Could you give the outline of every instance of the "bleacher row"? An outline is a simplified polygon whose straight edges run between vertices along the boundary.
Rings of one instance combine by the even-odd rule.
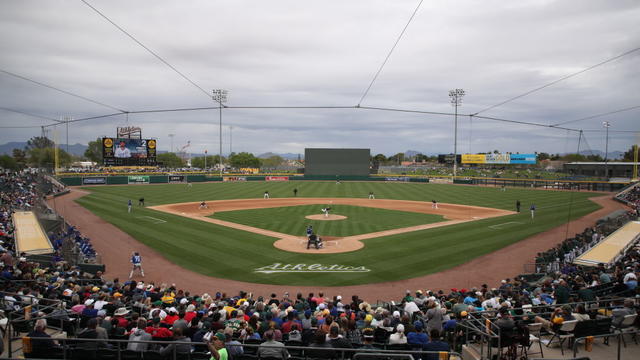
[[[620,331],[637,327],[637,318],[627,324],[638,308],[637,274],[640,257],[637,247],[632,247],[614,264],[588,268],[574,266],[567,255],[579,248],[592,246],[636,215],[629,213],[603,220],[538,257],[536,274],[524,274],[503,281],[493,289],[485,284],[477,288],[463,289],[405,291],[404,296],[379,304],[370,304],[354,294],[350,300],[336,294],[328,298],[321,293],[256,297],[247,292],[236,294],[213,293],[193,294],[173,284],[157,284],[106,278],[101,274],[84,274],[67,262],[56,259],[48,266],[30,262],[13,253],[10,212],[24,204],[24,184],[37,181],[33,175],[3,173],[0,178],[3,190],[1,239],[4,250],[1,284],[3,310],[13,337],[24,337],[18,350],[28,357],[102,359],[143,358],[223,358],[244,359],[293,357],[303,359],[342,357],[363,358],[359,353],[388,353],[368,356],[381,359],[396,354],[410,355],[414,358],[437,359],[462,352],[464,346],[484,346],[526,356],[533,338],[522,335],[532,329],[537,335],[560,339],[560,335],[606,335],[605,331]],[[53,240],[67,237],[83,243],[89,242],[76,229],[70,228]],[[26,186],[34,193],[27,196],[32,202],[42,198],[35,187]],[[581,319],[571,331],[559,331],[577,318]],[[54,330],[64,330],[65,338],[53,341]]]

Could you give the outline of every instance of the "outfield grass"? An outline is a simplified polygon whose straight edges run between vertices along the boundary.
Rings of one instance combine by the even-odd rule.
[[[321,205],[316,204],[312,205],[292,206],[285,207],[217,212],[210,217],[292,235],[305,236],[307,225],[312,225],[315,233],[324,236],[337,236],[342,237],[406,227],[445,221],[444,216],[438,215],[356,206],[346,205],[331,205],[331,214],[347,216],[345,220],[328,221],[304,219],[308,215],[316,215],[320,214]]]
[[[249,182],[245,183],[201,183],[189,188],[182,184],[85,187],[93,193],[77,200],[83,206],[164,255],[169,260],[184,267],[207,275],[244,281],[275,284],[329,286],[360,284],[405,279],[436,272],[461,264],[596,210],[600,206],[586,199],[598,194],[520,189],[509,189],[504,192],[494,188],[439,184],[364,182],[344,182],[338,185],[334,182]],[[445,202],[514,210],[515,200],[521,200],[523,213],[386,237],[365,240],[365,248],[355,252],[325,255],[292,253],[279,250],[271,246],[276,239],[135,206],[131,215],[126,212],[127,201],[144,197],[147,205],[154,205],[192,201],[232,199],[237,198],[261,198],[266,189],[274,197],[291,197],[294,186],[298,188],[298,197],[342,197],[365,198],[371,190],[379,198]],[[360,273],[281,273],[271,274],[255,273],[254,269],[274,263],[364,266],[371,271]],[[528,206],[534,202],[538,209],[535,221],[529,219]],[[161,219],[167,223],[155,224],[146,216]]]

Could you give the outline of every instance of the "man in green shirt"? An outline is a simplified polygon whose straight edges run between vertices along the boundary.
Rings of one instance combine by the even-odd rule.
[[[224,346],[224,342],[226,339],[225,335],[221,333],[217,333],[209,339],[205,341],[212,356],[211,356],[210,360],[228,360],[228,355],[227,350]]]

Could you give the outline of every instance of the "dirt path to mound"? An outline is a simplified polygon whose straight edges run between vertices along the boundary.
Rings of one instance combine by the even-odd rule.
[[[336,287],[288,286],[257,284],[210,277],[187,270],[172,263],[156,251],[138,242],[130,236],[73,201],[87,193],[77,189],[72,189],[71,193],[57,198],[55,208],[68,222],[77,226],[83,234],[91,238],[93,244],[107,266],[107,276],[126,279],[130,270],[129,255],[133,251],[139,251],[143,255],[145,272],[148,276],[144,280],[159,283],[175,283],[180,288],[189,290],[193,293],[214,293],[218,291],[233,295],[241,290],[252,291],[256,296],[260,295],[267,296],[273,292],[280,295],[285,291],[295,293],[299,291],[304,293],[323,291],[326,296],[340,295],[345,296],[356,294],[370,302],[378,300],[398,300],[403,296],[405,290],[426,289],[432,290],[478,286],[486,282],[491,287],[497,285],[501,279],[522,273],[524,263],[531,263],[538,252],[549,249],[565,239],[567,228],[566,224],[475,259],[467,263],[438,273],[405,280],[364,285]],[[593,225],[596,220],[620,209],[627,209],[624,205],[612,200],[610,196],[591,198],[603,208],[578,219],[570,223],[568,233],[573,234]],[[52,199],[49,203],[54,206]]]
[[[364,247],[362,240],[405,233],[467,222],[482,219],[512,214],[516,212],[490,208],[454,204],[440,203],[438,208],[432,208],[431,203],[405,200],[378,200],[347,198],[281,198],[277,199],[241,199],[210,201],[206,202],[206,208],[202,208],[199,202],[193,202],[169,204],[148,207],[151,209],[220,225],[276,238],[274,246],[281,250],[300,253],[331,254],[355,251]],[[307,241],[305,236],[296,236],[226,221],[209,217],[218,212],[253,209],[308,205],[315,204],[350,205],[420,213],[442,215],[447,221],[427,224],[344,237],[335,237],[330,241],[326,241],[321,249],[307,249]],[[323,214],[316,214],[322,218]]]

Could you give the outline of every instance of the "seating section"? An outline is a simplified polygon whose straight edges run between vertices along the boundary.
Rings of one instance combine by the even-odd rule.
[[[55,249],[61,251],[50,265],[31,262],[15,252],[10,214],[14,211],[32,207],[43,198],[36,184],[43,179],[31,173],[1,173],[2,202],[0,206],[0,241],[2,246],[0,284],[5,314],[11,317],[12,336],[24,337],[23,350],[25,357],[92,359],[165,359],[176,353],[178,359],[209,359],[211,351],[226,351],[232,359],[261,359],[290,357],[294,359],[323,359],[344,356],[355,359],[413,358],[442,359],[441,352],[461,353],[463,346],[484,341],[506,357],[528,354],[542,357],[549,342],[560,342],[564,352],[569,343],[591,336],[626,332],[628,340],[635,339],[631,334],[638,324],[637,275],[640,257],[637,246],[631,246],[614,264],[582,267],[572,264],[574,258],[632,219],[635,214],[627,213],[600,221],[537,257],[535,273],[506,278],[494,287],[486,284],[466,289],[430,290],[421,289],[389,295],[389,301],[372,305],[355,294],[349,298],[334,294],[326,296],[322,292],[253,296],[250,289],[234,294],[219,293],[212,281],[210,293],[193,293],[175,284],[148,283],[105,278],[102,274],[84,274],[60,256],[69,245],[86,260],[97,257],[89,241],[73,226],[51,236]],[[53,328],[65,330],[68,338],[55,343],[48,336]]]

